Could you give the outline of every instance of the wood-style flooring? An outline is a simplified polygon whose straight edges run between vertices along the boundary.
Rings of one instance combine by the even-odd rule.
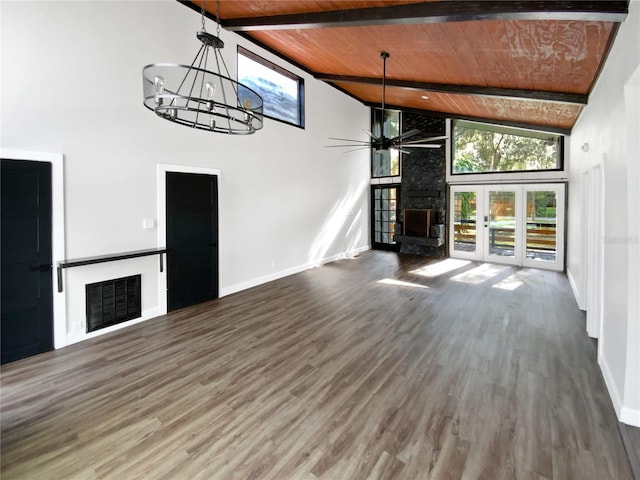
[[[618,430],[617,421],[596,361],[595,343],[585,334],[584,316],[577,308],[565,276],[561,273],[371,251],[349,260],[343,260],[194,307],[189,308],[54,352],[1,366],[1,479],[209,479],[345,480],[368,479],[498,479],[629,480],[633,477]]]

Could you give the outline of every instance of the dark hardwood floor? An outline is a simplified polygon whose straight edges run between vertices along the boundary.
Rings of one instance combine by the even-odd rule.
[[[597,364],[594,343],[586,336],[583,315],[577,308],[565,276],[554,272],[420,258],[387,252],[367,252],[352,260],[344,260],[184,310],[54,352],[1,366],[1,479],[330,479],[497,479],[630,480],[632,476],[613,409]]]

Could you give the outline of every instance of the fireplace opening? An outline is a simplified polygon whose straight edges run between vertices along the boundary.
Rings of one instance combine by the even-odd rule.
[[[430,237],[431,226],[435,223],[434,218],[434,209],[405,209],[403,212],[403,226],[404,228],[403,235],[408,236],[428,238]]]
[[[137,318],[141,317],[141,274],[99,282],[86,285],[86,304],[87,332],[93,331]]]

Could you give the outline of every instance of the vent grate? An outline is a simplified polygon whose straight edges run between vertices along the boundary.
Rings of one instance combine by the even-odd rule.
[[[87,332],[90,332],[136,318],[141,317],[141,274],[99,282],[86,285],[86,302]]]

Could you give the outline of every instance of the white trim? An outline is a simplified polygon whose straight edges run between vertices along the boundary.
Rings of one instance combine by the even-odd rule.
[[[54,349],[65,347],[68,343],[66,321],[66,299],[64,291],[60,294],[57,290],[56,264],[66,258],[65,243],[64,192],[64,157],[62,153],[55,153],[20,150],[0,148],[0,157],[7,159],[48,162],[52,164],[52,277],[53,301]]]
[[[298,273],[332,262],[343,259],[352,258],[365,251],[370,250],[370,246],[367,245],[348,252],[334,255],[321,259],[320,262],[310,262],[283,270],[274,273],[259,277],[224,288],[220,289],[220,297],[226,296],[251,288]]]
[[[613,404],[614,409],[618,418],[620,418],[620,415],[622,407],[622,398],[616,386],[615,382],[605,358],[600,351],[598,354],[598,363],[601,369],[602,374],[608,391]]]
[[[451,173],[452,159],[451,155],[452,151],[451,141],[453,130],[452,119],[447,119],[446,126],[446,134],[448,138],[446,142],[446,182],[450,185],[481,184],[508,183],[537,183],[564,182],[568,181],[569,170],[568,167],[568,142],[565,135],[563,158],[563,169],[550,171],[533,171],[505,172],[470,174],[455,174]],[[508,127],[523,131],[523,132],[544,131],[543,129],[537,130],[530,128]],[[484,122],[472,121],[481,125]],[[488,125],[496,125],[493,124],[484,123]]]
[[[157,238],[159,248],[166,248],[166,173],[171,172],[212,175],[218,177],[218,223],[222,225],[223,210],[220,206],[220,194],[222,173],[220,169],[216,169],[205,167],[191,166],[168,164],[157,164],[157,201],[158,221]],[[158,277],[158,315],[162,315],[167,313],[167,286],[166,268]],[[223,234],[222,230],[218,228],[219,242],[218,240],[219,258],[222,256]]]
[[[620,422],[636,427],[640,427],[640,410],[630,408],[623,406],[621,409],[619,417]]]
[[[586,325],[587,334],[593,338],[599,338],[598,350],[602,350],[604,343],[603,333],[604,289],[603,279],[604,269],[604,202],[605,198],[604,179],[604,154],[602,154],[602,163],[598,163],[588,170],[587,179],[587,204],[588,216],[582,220],[587,260],[584,266],[586,273],[585,295]]]
[[[585,311],[584,303],[581,295],[577,285],[571,272],[568,268],[566,274],[575,299],[579,309]]]
[[[566,205],[566,185],[563,183],[552,183],[550,184],[526,184],[522,186],[522,214],[525,221],[522,225],[521,238],[521,248],[523,249],[521,253],[522,265],[527,267],[534,268],[548,269],[558,271],[564,271],[565,267],[565,257],[566,235],[565,223]],[[540,261],[527,258],[526,253],[526,221],[527,193],[537,191],[556,191],[556,261]]]

